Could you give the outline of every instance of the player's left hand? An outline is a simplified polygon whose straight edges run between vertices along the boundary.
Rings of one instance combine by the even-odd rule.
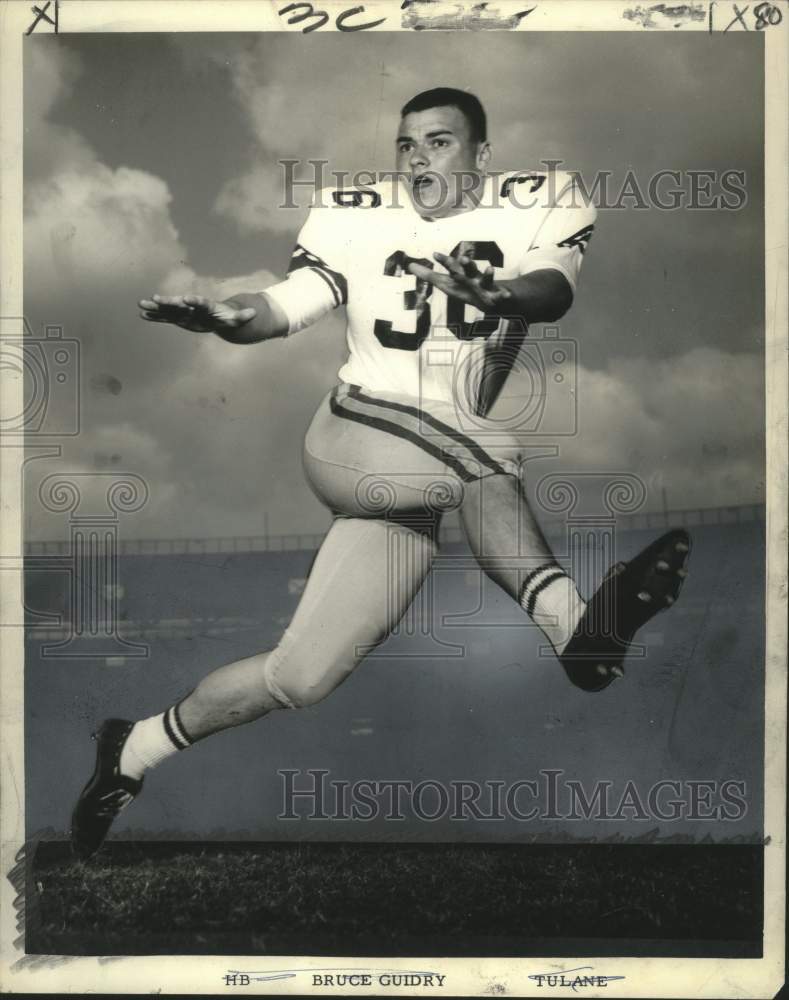
[[[480,271],[475,261],[466,255],[455,257],[436,252],[432,257],[446,269],[446,274],[416,263],[409,264],[408,271],[420,279],[428,282],[448,295],[474,306],[483,312],[496,312],[512,294],[509,289],[494,281],[494,269],[489,265],[484,271]]]

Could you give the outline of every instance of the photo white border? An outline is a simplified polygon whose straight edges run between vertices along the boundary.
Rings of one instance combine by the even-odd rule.
[[[584,997],[773,997],[784,981],[785,896],[787,641],[787,398],[789,391],[787,372],[787,87],[789,16],[788,0],[773,0],[784,16],[781,25],[765,29],[765,177],[767,537],[767,651],[765,697],[765,899],[764,958],[758,959],[660,958],[590,958],[582,961],[608,974],[627,977],[600,989],[583,989]],[[312,988],[305,976],[242,987],[225,987],[221,976],[231,968],[264,970],[324,968],[330,964],[407,971],[415,962],[406,958],[371,959],[250,956],[172,956],[25,960],[17,940],[16,891],[8,877],[24,844],[23,683],[23,628],[1,627],[0,632],[0,751],[0,988],[3,992],[210,993],[346,995],[343,988]],[[22,248],[22,55],[24,34],[34,18],[31,0],[6,0],[0,4],[0,318],[23,316]],[[289,26],[276,12],[285,3],[258,0],[60,0],[59,32],[219,32],[301,31],[301,25]],[[686,6],[705,10],[705,19],[684,18],[677,27],[661,15],[649,29],[622,14],[629,7],[650,7],[618,0],[494,0],[490,6],[504,13],[537,7],[515,31],[723,31],[732,9],[730,0],[699,0]],[[577,966],[578,958],[419,958],[418,965],[447,975],[443,989],[389,988],[387,995],[452,995],[567,996],[567,989],[539,987],[527,975]],[[5,441],[0,450],[0,623],[23,621],[21,493],[23,449]],[[386,23],[373,31],[408,30],[400,27],[400,4],[394,0],[369,0],[363,5],[370,21],[385,16]],[[22,382],[0,371],[0,415],[18,414],[22,409]],[[333,15],[322,31],[335,30],[334,15],[362,1],[323,0],[314,4]],[[356,987],[355,996],[382,995],[375,987]],[[459,8],[461,0],[446,1],[445,9]],[[470,9],[474,0],[462,0],[463,9]],[[721,58],[725,58],[725,39],[721,37]]]

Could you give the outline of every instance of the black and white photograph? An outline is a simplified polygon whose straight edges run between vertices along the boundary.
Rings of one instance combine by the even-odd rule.
[[[1,532],[3,991],[322,995],[773,997],[784,981],[786,677],[786,63],[787,3],[475,2],[177,3],[3,3]]]

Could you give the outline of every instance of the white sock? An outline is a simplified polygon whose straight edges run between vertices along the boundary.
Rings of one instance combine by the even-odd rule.
[[[154,767],[180,750],[188,748],[192,743],[181,722],[178,712],[178,706],[173,706],[165,712],[158,715],[135,723],[122,749],[120,761],[120,772],[139,781],[147,769]]]
[[[520,603],[535,623],[540,627],[559,656],[563,652],[581,619],[586,607],[572,579],[556,564],[549,564],[532,571],[523,584]]]

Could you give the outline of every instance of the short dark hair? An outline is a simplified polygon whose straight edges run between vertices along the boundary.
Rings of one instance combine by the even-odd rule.
[[[487,124],[486,115],[481,103],[475,95],[458,89],[446,87],[439,87],[420,93],[407,102],[401,110],[401,117],[414,112],[423,111],[437,107],[450,106],[456,107],[465,117],[469,124],[472,141],[485,142],[487,138]]]

